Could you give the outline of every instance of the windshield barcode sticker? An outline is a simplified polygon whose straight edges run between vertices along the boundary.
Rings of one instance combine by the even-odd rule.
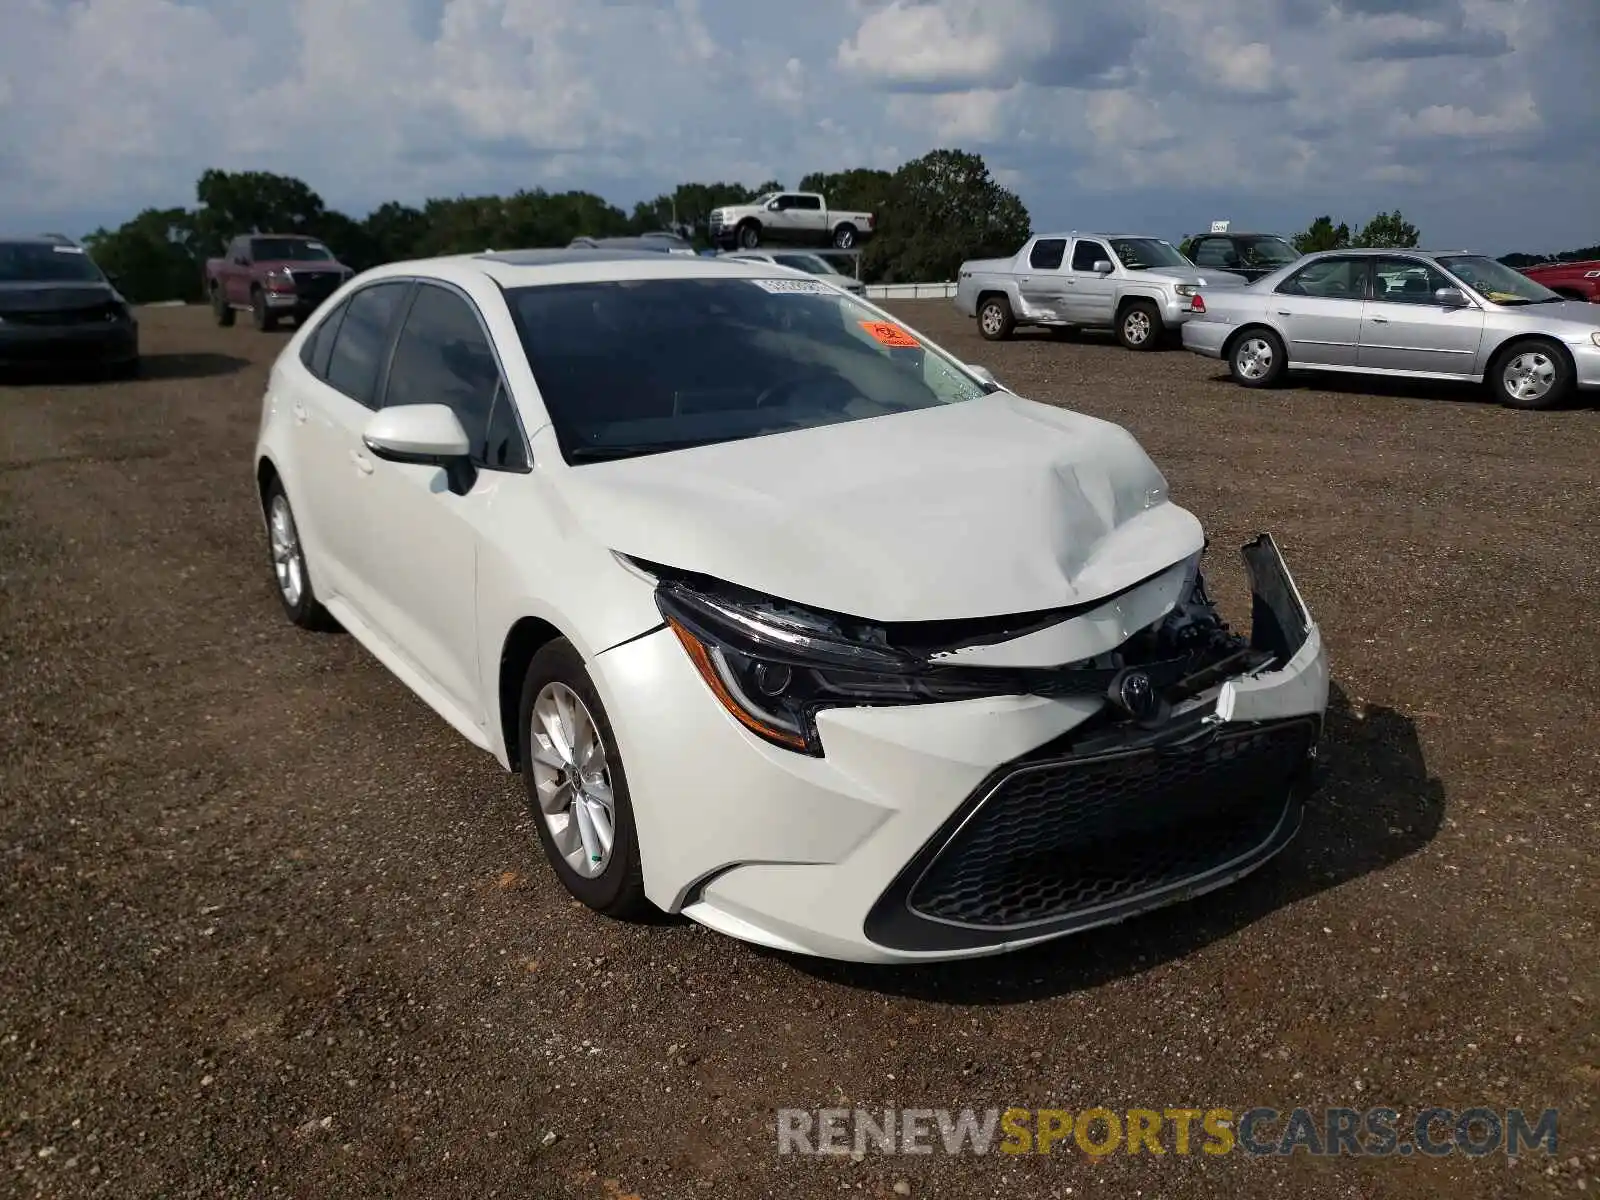
[[[810,294],[831,295],[835,294],[834,289],[822,282],[807,280],[751,279],[750,282],[763,290],[773,294]]]

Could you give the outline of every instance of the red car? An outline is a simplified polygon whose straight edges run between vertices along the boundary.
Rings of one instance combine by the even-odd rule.
[[[338,260],[325,244],[314,238],[297,235],[252,234],[233,238],[224,257],[208,259],[205,268],[205,291],[219,325],[232,326],[237,310],[250,311],[257,329],[271,330],[283,316],[303,321],[354,272]]]
[[[1572,299],[1600,303],[1600,259],[1580,262],[1564,262],[1546,263],[1520,269],[1522,273],[1561,295]]]

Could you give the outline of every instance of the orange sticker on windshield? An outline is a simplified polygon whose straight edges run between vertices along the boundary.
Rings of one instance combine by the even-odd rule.
[[[886,347],[895,348],[918,348],[921,344],[902,328],[892,323],[877,321],[862,321],[860,326],[875,340]]]

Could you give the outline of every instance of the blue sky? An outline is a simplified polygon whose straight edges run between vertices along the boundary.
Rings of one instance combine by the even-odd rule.
[[[1431,245],[1551,251],[1600,242],[1600,0],[805,0],[90,0],[0,0],[0,230],[82,232],[147,207],[192,204],[194,178],[207,166],[295,173],[336,206],[358,215],[385,199],[582,186],[626,207],[684,180],[797,181],[806,171],[894,165],[941,145],[977,150],[1027,204],[1037,228],[1137,228],[1176,238],[1223,216],[1242,226],[1295,232],[1322,211],[1351,222],[1399,206]]]

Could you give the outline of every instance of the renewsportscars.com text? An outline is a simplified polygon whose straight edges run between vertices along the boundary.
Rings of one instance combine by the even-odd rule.
[[[1112,1109],[1098,1106],[1079,1110],[1051,1108],[932,1109],[778,1109],[777,1117],[778,1152],[783,1155],[948,1154],[1033,1154],[1076,1153],[1098,1157],[1116,1154],[1163,1156],[1246,1154],[1256,1156],[1421,1156],[1557,1153],[1559,1111],[1511,1109],[1426,1107],[1406,1113],[1391,1107],[1280,1110],[1264,1106],[1235,1111],[1225,1108]]]

